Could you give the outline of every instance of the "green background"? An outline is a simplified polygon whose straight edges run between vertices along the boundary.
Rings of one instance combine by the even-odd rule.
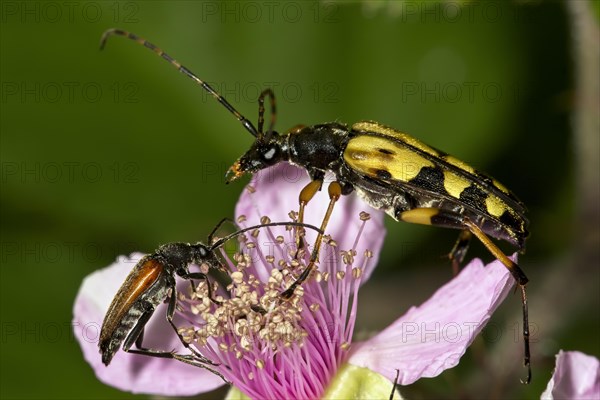
[[[582,213],[598,195],[598,185],[576,185],[579,175],[593,167],[578,152],[578,138],[573,128],[576,73],[569,12],[562,2],[477,2],[466,4],[409,1],[387,3],[245,2],[34,2],[2,1],[1,20],[1,222],[2,226],[0,394],[2,398],[138,398],[101,384],[85,362],[71,329],[73,299],[84,276],[111,263],[117,255],[138,251],[150,252],[161,242],[203,240],[220,218],[231,215],[244,182],[224,186],[223,172],[253,141],[230,115],[208,95],[152,53],[123,38],[111,38],[105,51],[98,51],[99,36],[108,28],[118,27],[148,38],[221,91],[238,110],[255,122],[258,91],[271,85],[277,97],[279,131],[301,124],[371,119],[396,127],[487,172],[512,189],[528,205],[531,235],[521,265],[529,277],[534,382],[528,387],[521,385],[520,296],[510,296],[490,322],[493,329],[477,340],[457,368],[402,389],[409,398],[500,397],[539,397],[549,379],[558,349],[579,350],[599,357],[597,226],[597,202],[583,219]],[[379,330],[401,315],[411,305],[421,303],[452,276],[449,264],[441,258],[452,246],[457,232],[397,223],[387,219],[388,233],[380,265],[362,292],[357,337]],[[477,242],[468,255],[492,259]],[[582,264],[580,255],[591,247],[593,257]],[[205,398],[222,397],[222,392],[212,392]],[[582,112],[598,113],[597,107]]]

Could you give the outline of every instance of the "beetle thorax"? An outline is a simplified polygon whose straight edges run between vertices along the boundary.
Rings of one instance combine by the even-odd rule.
[[[347,140],[347,129],[344,125],[335,123],[329,123],[305,128],[298,132],[288,134],[289,152],[289,161],[295,164],[302,166],[310,171],[315,169],[323,171],[330,170],[336,170],[341,158],[341,153]]]

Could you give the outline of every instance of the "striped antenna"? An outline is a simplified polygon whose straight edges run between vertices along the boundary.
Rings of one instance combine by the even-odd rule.
[[[113,35],[126,37],[151,50],[177,69],[177,70],[193,80],[209,93],[232,114],[233,114],[246,130],[255,137],[260,137],[259,133],[253,124],[241,114],[222,96],[217,92],[207,83],[199,78],[192,72],[155,45],[136,35],[127,31],[112,28],[104,32],[101,38],[100,45],[101,50],[104,48],[109,37]]]

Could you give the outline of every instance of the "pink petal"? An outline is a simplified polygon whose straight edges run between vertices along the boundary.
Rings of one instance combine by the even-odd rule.
[[[400,371],[399,384],[408,385],[423,377],[435,377],[446,369],[456,366],[470,344],[485,325],[496,308],[506,296],[514,284],[514,280],[503,265],[498,260],[485,267],[479,259],[475,259],[454,279],[441,288],[427,301],[419,307],[414,307],[382,332],[365,342],[355,344],[350,353],[348,363],[371,369],[393,380],[396,375],[396,369]],[[394,294],[390,292],[390,304],[394,303],[391,298]]]
[[[244,190],[236,206],[235,214],[237,219],[240,215],[245,215],[247,219],[243,226],[259,225],[262,216],[268,216],[272,222],[287,222],[291,220],[288,214],[292,211],[297,212],[299,207],[298,197],[301,191],[310,180],[305,170],[287,163],[280,163],[275,166],[255,174],[250,184],[254,190]],[[336,204],[326,231],[338,244],[338,249],[345,250],[353,248],[357,233],[363,223],[359,218],[360,212],[364,211],[370,214],[371,218],[366,224],[361,237],[361,247],[356,250],[360,253],[367,249],[373,251],[373,257],[367,266],[365,282],[378,262],[378,256],[382,246],[386,231],[383,223],[384,213],[370,207],[353,193],[347,196],[342,196]],[[329,202],[327,190],[328,185],[331,180],[326,180],[321,191],[316,194],[306,207],[305,223],[320,227]],[[316,236],[316,231],[306,228],[306,242],[311,246]],[[286,238],[285,229],[269,228],[276,235],[282,235]]]
[[[109,367],[102,364],[98,346],[99,334],[103,319],[112,299],[126,277],[142,256],[141,254],[134,254],[129,258],[121,257],[112,265],[87,276],[84,280],[75,301],[73,325],[75,336],[81,347],[87,362],[91,365],[100,381],[125,391],[171,396],[187,396],[210,391],[224,384],[221,379],[208,371],[173,360],[130,354],[120,351],[116,354]],[[170,350],[183,348],[164,317],[166,311],[164,303],[157,309],[146,330],[144,345],[151,348]]]
[[[596,358],[577,351],[567,351],[567,352],[560,350],[556,357],[556,367],[554,373],[541,397],[543,400],[562,399],[600,399],[600,361]]]

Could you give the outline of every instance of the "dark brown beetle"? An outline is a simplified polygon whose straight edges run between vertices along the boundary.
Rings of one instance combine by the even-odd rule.
[[[206,265],[211,269],[226,271],[215,252],[233,238],[248,231],[270,226],[292,226],[307,227],[322,232],[312,225],[289,222],[276,222],[249,227],[237,231],[217,241],[213,245],[181,243],[171,243],[162,245],[153,253],[142,258],[127,277],[112,301],[105,316],[100,334],[99,347],[103,363],[108,366],[120,347],[126,352],[164,358],[175,359],[199,367],[208,369],[220,375],[210,367],[216,365],[190,347],[179,334],[173,320],[176,307],[177,294],[175,274],[186,280],[208,280],[208,276],[201,272],[190,272],[188,268],[189,264]],[[158,306],[168,298],[168,306],[166,318],[184,346],[190,350],[192,354],[183,354],[146,348],[142,345],[144,329]],[[209,244],[214,233],[220,227],[220,223],[209,237]],[[131,348],[135,344],[136,348]]]

